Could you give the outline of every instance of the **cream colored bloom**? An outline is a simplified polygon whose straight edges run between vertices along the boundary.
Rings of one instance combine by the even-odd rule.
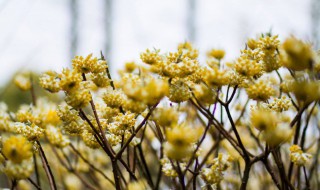
[[[306,165],[306,164],[312,157],[312,155],[307,153],[304,153],[298,145],[292,145],[290,148],[290,158],[293,163],[297,165],[302,166]]]

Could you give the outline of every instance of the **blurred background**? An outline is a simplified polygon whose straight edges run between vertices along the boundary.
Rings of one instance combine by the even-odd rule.
[[[232,61],[239,53],[239,49],[244,47],[245,40],[249,37],[255,37],[261,33],[271,31],[282,39],[292,34],[308,41],[313,41],[317,47],[320,12],[319,8],[320,0],[226,0],[222,1],[214,0],[89,0],[0,0],[0,86],[6,86],[16,72],[26,69],[41,72],[50,69],[59,71],[64,67],[71,66],[71,59],[76,55],[85,55],[92,53],[99,57],[99,51],[103,51],[109,62],[113,75],[126,61],[139,60],[139,54],[147,48],[155,48],[160,49],[164,52],[174,50],[179,42],[192,41],[200,51],[200,61],[203,61],[205,53],[209,48],[223,48],[226,52],[227,60]]]

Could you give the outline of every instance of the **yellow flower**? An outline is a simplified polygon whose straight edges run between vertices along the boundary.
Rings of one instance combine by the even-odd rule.
[[[92,73],[94,74],[90,75],[90,78],[94,84],[98,87],[102,88],[107,87],[110,85],[110,80],[107,75],[106,73],[102,72],[100,73]]]
[[[280,68],[281,66],[280,62],[280,58],[277,52],[271,52],[267,51],[269,52],[260,52],[258,57],[258,61],[262,63],[264,67],[264,71],[269,73]]]
[[[262,51],[269,52],[274,52],[278,47],[280,43],[280,41],[278,39],[278,35],[272,36],[266,35],[268,36],[261,37],[258,42],[258,46]]]
[[[82,79],[81,74],[74,71],[72,71],[69,69],[63,69],[62,74],[61,72],[60,77],[61,79],[59,84],[61,89],[68,92],[78,88]]]
[[[191,96],[191,92],[188,85],[184,82],[182,80],[178,80],[176,81],[172,81],[172,82],[169,88],[169,97],[170,101],[178,103],[185,101],[187,101]]]
[[[247,94],[249,98],[254,100],[265,101],[269,99],[269,98],[275,94],[275,91],[269,82],[265,80],[259,80],[253,84],[249,85],[246,89]]]
[[[288,68],[296,71],[300,71],[306,69],[311,68],[314,60],[315,55],[312,49],[310,44],[307,44],[302,41],[295,38],[296,37],[291,37],[287,39],[286,39],[284,43],[282,45],[283,52],[281,52],[281,59],[284,66]]]
[[[206,85],[202,83],[201,84],[195,85],[193,87],[193,92],[198,101],[199,101],[204,104],[212,104],[216,102],[217,98],[216,95],[217,97],[216,89],[212,89],[210,88]]]
[[[255,60],[249,59],[245,56],[241,56],[236,62],[234,66],[235,70],[241,75],[248,77],[258,77],[262,75],[263,68],[262,65]]]
[[[129,111],[133,113],[137,113],[139,114],[143,112],[147,107],[147,105],[142,102],[135,101],[127,98],[127,100],[126,98],[123,105],[123,109],[126,111]],[[118,108],[117,110],[119,110]]]
[[[80,136],[81,136],[82,139],[86,146],[87,146],[93,149],[96,149],[100,147],[100,145],[96,140],[94,136],[93,132],[92,132],[88,130],[83,130]]]
[[[251,50],[252,50],[256,49],[258,45],[256,40],[251,38],[249,40],[248,38],[247,45]]]
[[[24,91],[30,90],[32,83],[31,85],[30,74],[28,73],[19,73],[21,74],[17,74],[14,78],[14,82],[17,87]]]
[[[165,176],[172,177],[176,177],[178,175],[176,171],[174,169],[169,159],[167,158],[162,158],[160,161],[160,162],[162,166],[162,172],[163,172]]]
[[[27,159],[31,157],[32,155],[32,145],[28,142],[26,138],[22,136],[10,136],[3,144],[3,150],[2,148],[3,153],[6,157],[8,159],[15,163],[21,163],[22,161]]]
[[[223,59],[225,55],[225,51],[221,49],[213,49],[209,51],[208,50],[207,55],[208,57],[212,57],[217,59],[219,60]]]
[[[81,84],[78,88],[73,91],[72,91],[67,95],[66,100],[67,104],[73,107],[74,108],[79,109],[77,108],[82,108],[88,105],[89,103],[92,99],[92,97],[89,89],[87,88],[85,83],[81,83]]]
[[[269,104],[270,109],[271,109],[278,112],[286,111],[290,108],[291,104],[291,103],[290,99],[285,96],[280,97],[282,98],[275,98],[272,103]]]
[[[261,109],[251,110],[251,118],[250,116],[251,123],[253,126],[254,127],[260,131],[267,130],[265,129],[271,128],[275,128],[275,127],[277,124],[277,119],[276,115],[272,111],[263,109],[259,108]]]
[[[68,138],[62,134],[60,129],[52,125],[48,125],[45,131],[47,139],[48,139],[51,144],[59,148],[61,148],[65,147],[70,144],[70,142]]]
[[[24,136],[25,137],[30,141],[32,141],[39,140],[42,135],[44,130],[36,125],[37,124],[31,123],[33,124],[27,124],[19,122],[16,122],[12,124],[12,127],[13,131]]]
[[[212,163],[213,163],[211,167],[209,168],[205,168],[201,170],[201,176],[204,181],[208,184],[215,185],[213,184],[217,184],[223,180],[223,171],[225,171],[230,165],[231,157],[228,155],[226,155],[219,153],[218,157],[213,160]]]
[[[145,63],[151,65],[157,64],[161,62],[162,60],[161,56],[159,54],[160,50],[158,50],[150,51],[148,48],[145,52],[140,54],[140,59]]]
[[[40,113],[40,109],[39,111],[36,107],[27,105],[21,105],[16,113],[16,117],[17,121],[27,123],[34,123],[38,125],[40,125],[42,121],[41,122]]]
[[[57,111],[57,113],[60,119],[64,122],[70,122],[75,120],[80,119],[78,111],[74,109],[70,106],[66,105],[59,105]]]
[[[292,145],[290,148],[290,158],[293,163],[300,166],[304,166],[312,157],[312,155],[307,153],[304,153],[298,145]]]
[[[46,72],[40,76],[39,81],[40,86],[46,90],[47,90],[52,93],[60,92],[58,91],[60,90],[59,81],[60,81],[58,73],[57,73],[53,71],[48,71]]]
[[[177,160],[180,160],[190,155],[194,149],[192,145],[194,143],[198,140],[202,133],[202,129],[200,128],[195,129],[188,126],[184,123],[184,124],[177,126],[167,130],[166,134],[167,142],[164,147],[164,151],[166,155],[170,158]]]
[[[186,77],[196,72],[196,71],[199,67],[199,63],[198,60],[187,57],[181,52],[176,52],[174,53],[170,53],[167,57],[167,61],[163,62],[158,65],[161,67],[160,72],[161,70],[161,75],[171,78],[177,77],[182,78]]]
[[[134,62],[127,62],[125,65],[125,70],[126,72],[130,72],[130,73],[134,71],[137,67],[136,63]]]
[[[273,147],[277,146],[282,143],[289,141],[293,134],[293,131],[289,124],[285,123],[278,123],[277,125],[272,128],[273,127],[269,127],[261,133],[263,140],[265,140],[268,144],[269,146]]]
[[[227,71],[225,70],[219,70],[216,66],[215,68],[209,69],[208,68],[206,73],[205,71],[204,81],[211,87],[220,87],[224,85],[227,85],[230,81],[229,75]]]
[[[168,86],[168,82],[163,80],[154,78],[150,76],[151,77],[147,77],[144,79],[140,79],[136,81],[128,81],[125,85],[124,83],[123,90],[124,92],[128,97],[129,98],[133,100],[142,102],[147,105],[151,106],[160,101],[164,96],[168,94],[169,87]]]
[[[92,57],[92,54],[90,54],[85,58],[84,58],[81,56],[76,56],[72,61],[72,65],[76,72],[81,73],[90,73],[88,72],[95,73],[99,73],[103,72],[105,73],[107,68],[107,64],[106,61],[103,60],[99,61],[98,58],[94,57]]]
[[[320,82],[318,81],[294,81],[289,88],[290,91],[293,92],[296,98],[301,101],[307,102],[307,103],[320,99]]]
[[[16,179],[25,179],[29,177],[30,177],[33,172],[34,166],[32,160],[33,159],[27,159],[29,160],[24,160],[20,163],[15,163],[11,161],[6,162],[6,166],[3,169],[3,171],[8,177]]]
[[[111,89],[107,89],[106,93],[104,93],[103,98],[104,101],[107,105],[108,106],[112,108],[117,108],[121,107],[124,103],[125,99],[125,95],[122,91],[118,90],[114,90],[110,88]]]
[[[117,122],[118,127],[119,125],[119,130],[128,130],[134,128],[136,122],[135,115],[135,114],[128,112],[124,113],[126,114],[119,113],[115,118],[114,116],[114,121]]]
[[[153,120],[159,125],[163,127],[170,127],[178,123],[179,116],[178,112],[174,109],[170,107],[166,107],[162,108],[156,108],[152,114],[152,115],[151,119]]]

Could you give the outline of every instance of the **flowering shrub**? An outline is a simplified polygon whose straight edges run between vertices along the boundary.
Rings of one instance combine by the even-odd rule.
[[[249,39],[239,57],[233,62],[224,62],[225,51],[218,49],[210,50],[207,54],[207,64],[200,64],[198,60],[199,52],[188,42],[180,44],[175,52],[163,53],[158,50],[147,50],[140,55],[142,63],[130,62],[119,72],[121,77],[117,80],[112,79],[104,56],[95,57],[91,54],[85,57],[77,56],[72,60],[72,68],[65,68],[59,73],[50,70],[39,77],[40,86],[51,93],[57,93],[65,99],[58,104],[44,97],[38,97],[28,74],[24,73],[15,77],[14,83],[22,90],[31,92],[33,100],[32,105],[23,105],[14,113],[9,111],[5,103],[1,103],[0,110],[1,150],[1,171],[8,177],[12,190],[17,186],[21,188],[81,189],[197,189],[201,188],[206,189],[309,189],[318,187],[319,179],[317,174],[319,170],[318,157],[320,146],[318,111],[320,96],[320,59],[310,44],[291,36],[281,43],[276,35],[266,34],[257,39]]]

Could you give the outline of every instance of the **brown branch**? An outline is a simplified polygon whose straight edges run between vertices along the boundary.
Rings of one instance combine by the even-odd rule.
[[[37,145],[38,143],[39,149],[39,153],[43,164],[43,168],[44,168],[46,174],[49,181],[50,187],[52,190],[56,190],[57,189],[54,177],[49,164],[46,157],[41,145],[39,141],[36,141]]]
[[[143,120],[139,125],[134,131],[132,134],[120,150],[116,155],[115,157],[116,159],[120,158],[122,154],[129,144],[139,131],[144,125],[151,115],[154,109],[157,107],[158,103],[156,104],[151,108],[149,112]]]
[[[27,178],[27,179],[37,190],[41,190],[41,187],[37,185],[38,184],[31,179],[32,178]]]

